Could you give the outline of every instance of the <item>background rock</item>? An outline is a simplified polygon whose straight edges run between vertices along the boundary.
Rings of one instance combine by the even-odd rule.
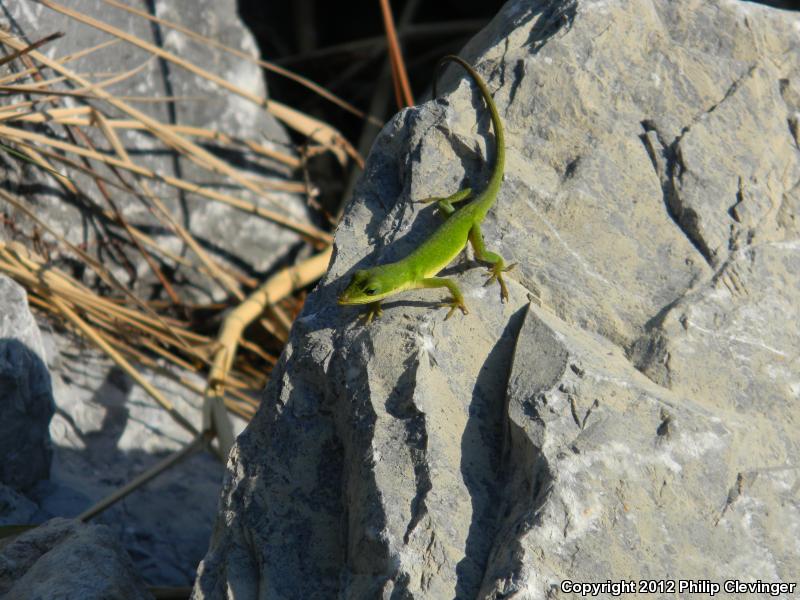
[[[153,598],[138,578],[134,577],[135,570],[130,558],[115,538],[105,527],[61,519],[55,519],[18,537],[10,544],[0,549],[0,595],[9,600],[28,600],[43,598],[55,600],[77,598],[88,600],[143,600]]]
[[[18,491],[26,491],[39,481],[48,478],[52,456],[51,442],[48,429],[54,410],[54,404],[49,374],[43,360],[44,355],[40,333],[28,307],[27,298],[24,289],[5,276],[0,275],[0,458],[0,484],[5,484]]]
[[[31,523],[38,510],[38,506],[29,499],[8,486],[0,484],[0,525],[18,525]]]
[[[191,437],[105,357],[81,340],[48,326],[42,339],[30,315],[17,310],[25,295],[15,286],[19,299],[3,296],[4,279],[0,276],[0,339],[4,326],[12,327],[40,359],[38,365],[15,345],[12,364],[0,348],[0,456],[13,457],[5,445],[19,449],[19,433],[47,435],[47,424],[21,427],[12,439],[5,435],[8,386],[4,386],[4,365],[19,376],[21,366],[46,374],[45,361],[51,370],[56,406],[50,429],[55,448],[51,477],[33,485],[48,474],[39,467],[27,481],[29,500],[15,498],[13,517],[36,523],[52,517],[74,517],[189,441]],[[181,463],[95,518],[117,536],[148,583],[155,585],[189,586],[208,542],[224,466],[208,453],[199,453]],[[140,75],[112,88],[117,95],[156,97],[175,95],[187,99],[176,106],[163,102],[136,103],[137,108],[162,121],[216,128],[233,136],[255,136],[264,144],[291,153],[289,135],[266,111],[218,90],[206,81],[171,65],[150,59],[150,55],[122,42],[69,64],[78,73],[120,73],[146,64]],[[301,240],[296,234],[240,211],[200,199],[184,197],[155,182],[151,188],[218,261],[252,276],[267,274]],[[63,4],[173,51],[256,94],[266,94],[260,67],[163,29],[96,0],[79,0]],[[68,200],[38,171],[1,153],[0,174],[6,187],[31,203],[39,217],[73,242],[96,248],[96,234],[104,229],[83,208]],[[109,40],[110,36],[66,18],[36,2],[0,0],[0,25],[32,42],[59,30],[66,35],[42,49],[49,57],[60,57]],[[254,40],[238,19],[235,0],[151,2],[156,14],[235,47],[256,55]],[[197,169],[180,158],[151,151],[155,143],[148,136],[130,132],[121,138],[137,162],[160,172],[192,179],[200,176]],[[161,228],[142,204],[116,198],[125,216],[178,255],[186,251],[181,242]],[[201,421],[199,401],[164,375],[142,371],[197,427]],[[209,288],[189,271],[177,271],[173,276],[184,299],[201,302],[224,296],[218,288]],[[152,294],[152,273],[138,255],[131,253],[139,277],[133,282],[121,268],[114,271],[123,282]],[[294,194],[276,193],[279,210],[301,220],[307,217],[304,200]],[[21,238],[30,238],[31,222],[5,204],[2,209],[19,227]],[[287,169],[279,164],[264,164],[268,176],[286,177]],[[19,452],[31,469],[39,463],[35,453]],[[71,259],[59,256],[51,263],[72,270]],[[18,236],[12,229],[0,228],[0,241]],[[74,178],[94,195],[95,187],[78,175]],[[202,183],[211,187],[219,182],[202,173]],[[240,197],[267,204],[243,192]],[[51,396],[47,420],[54,413]],[[99,195],[91,200],[106,207]],[[244,425],[233,419],[238,431]],[[0,519],[6,518],[0,505]]]
[[[145,65],[141,73],[110,88],[115,95],[152,98],[178,96],[181,102],[135,102],[135,108],[162,122],[213,128],[235,137],[256,137],[263,144],[292,155],[293,151],[287,132],[268,112],[171,63],[152,59],[152,55],[130,44],[119,43],[69,63],[69,67],[79,73],[121,73]],[[251,214],[206,199],[177,193],[175,189],[153,180],[152,190],[216,261],[230,269],[254,276],[266,274],[301,240],[297,234]],[[91,180],[76,172],[73,179],[88,193],[88,199],[65,198],[48,177],[18,161],[0,162],[0,173],[10,189],[30,202],[40,218],[72,242],[95,248],[98,235],[107,237],[106,225],[93,207],[109,208]],[[266,93],[264,79],[258,66],[113,7],[98,0],[78,0],[69,3],[68,8],[90,16],[170,51],[250,92],[263,97]],[[111,40],[110,35],[80,23],[33,1],[0,0],[0,25],[31,42],[58,30],[65,36],[43,48],[45,54],[55,59]],[[235,0],[161,0],[151,3],[156,16],[181,23],[185,27],[248,53],[257,54],[255,43],[238,18]],[[176,155],[164,152],[160,143],[140,132],[121,131],[120,139],[136,162],[159,173],[196,182],[212,189],[221,183],[217,176]],[[179,255],[189,252],[180,239],[165,230],[142,202],[114,193],[114,198],[126,219],[156,239],[161,246]],[[211,279],[179,266],[172,276],[175,286],[187,300],[202,302],[226,297],[219,287],[209,287]],[[275,192],[272,202],[237,188],[236,196],[302,220],[307,220],[304,200],[296,194]],[[142,257],[135,251],[126,253],[137,269],[135,281],[119,266],[114,270],[120,281],[135,285],[148,295],[158,283]],[[262,176],[287,177],[288,169],[274,161],[259,161],[263,168],[256,168],[252,158],[244,154],[231,158],[242,162],[242,170],[252,169]],[[32,225],[23,214],[11,209],[8,214],[27,231]],[[108,145],[100,136],[92,141],[102,148]],[[54,241],[46,233],[44,241]],[[61,136],[58,129],[50,134]]]
[[[43,518],[76,516],[167,456],[191,442],[192,436],[170,418],[166,412],[122,371],[79,340],[54,336],[47,331],[43,337],[52,350],[49,366],[54,376],[57,411],[50,428],[55,446],[52,477],[32,490],[31,497],[38,502]],[[209,538],[224,469],[219,460],[207,452],[200,452],[176,465],[96,517],[91,521],[107,526],[130,554],[138,571],[148,584],[160,586],[184,586],[189,584]],[[201,398],[187,391],[164,375],[145,370],[144,374],[197,429],[202,425]],[[237,433],[245,426],[240,419],[232,418]]]
[[[402,257],[430,234],[438,218],[411,200],[449,194],[462,185],[481,186],[489,169],[477,157],[493,154],[488,117],[473,87],[456,67],[447,72],[444,99],[403,111],[387,124],[370,154],[364,175],[337,231],[336,254],[328,276],[306,303],[259,412],[231,453],[216,529],[195,583],[194,598],[264,597],[545,598],[557,593],[561,580],[682,579],[793,581],[800,566],[797,550],[800,369],[798,354],[798,197],[800,169],[796,122],[800,48],[797,15],[733,0],[510,1],[462,53],[485,76],[507,128],[507,169],[499,200],[482,226],[488,246],[519,265],[512,275],[510,303],[500,305],[496,286],[482,288],[483,270],[461,260],[447,271],[458,278],[471,313],[444,322],[437,291],[408,292],[386,303],[383,318],[366,328],[334,301],[352,269]]]

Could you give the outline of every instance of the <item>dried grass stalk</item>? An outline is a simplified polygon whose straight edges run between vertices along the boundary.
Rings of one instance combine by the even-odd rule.
[[[212,82],[224,89],[234,94],[246,99],[267,110],[288,126],[330,150],[342,164],[346,164],[346,154],[355,158],[358,154],[342,135],[328,124],[275,101],[268,101],[182,58],[122,30],[64,6],[51,0],[38,0],[44,5],[71,18],[123,40]]]
[[[204,419],[213,425],[219,437],[220,445],[224,448],[227,443],[233,444],[233,437],[226,439],[228,433],[226,424],[218,421],[224,413],[220,400],[224,395],[225,387],[228,374],[231,370],[244,329],[260,315],[268,305],[273,305],[294,291],[316,280],[327,270],[332,254],[332,246],[326,250],[299,264],[282,271],[270,279],[227,315],[223,323],[218,339],[218,345],[208,379],[204,405]]]

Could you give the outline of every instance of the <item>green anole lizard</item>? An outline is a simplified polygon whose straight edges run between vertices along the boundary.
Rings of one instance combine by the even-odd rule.
[[[488,107],[495,135],[496,149],[495,164],[486,188],[464,207],[456,210],[453,204],[467,200],[472,196],[471,188],[465,188],[445,198],[430,198],[419,202],[437,202],[439,209],[447,218],[431,236],[406,257],[398,261],[355,272],[346,288],[337,298],[340,305],[370,304],[366,323],[383,314],[379,303],[382,299],[399,292],[412,289],[446,287],[452,295],[449,301],[438,305],[448,307],[447,320],[458,307],[464,314],[468,313],[461,291],[453,279],[436,277],[466,246],[468,240],[472,245],[476,259],[489,264],[490,276],[485,285],[497,280],[501,289],[501,301],[507,301],[508,293],[502,274],[515,266],[506,266],[502,256],[486,250],[481,231],[480,224],[496,200],[503,178],[505,152],[503,127],[492,97],[485,83],[470,65],[458,56],[450,55],[443,58],[439,67],[450,61],[460,64],[476,83]],[[434,98],[436,95],[436,80],[434,80]]]

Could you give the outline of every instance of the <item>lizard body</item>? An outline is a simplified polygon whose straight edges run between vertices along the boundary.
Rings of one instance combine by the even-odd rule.
[[[458,210],[453,207],[455,203],[465,201],[473,195],[470,188],[463,189],[445,198],[430,198],[420,202],[437,202],[440,211],[448,217],[432,235],[407,256],[398,261],[356,271],[345,290],[339,295],[338,302],[343,305],[370,304],[366,322],[381,314],[380,300],[405,290],[440,287],[447,287],[453,297],[442,305],[451,308],[445,318],[450,317],[456,308],[467,314],[467,309],[460,290],[454,280],[435,276],[444,268],[465,248],[468,241],[472,244],[476,259],[490,264],[488,284],[497,279],[501,289],[501,299],[506,301],[509,295],[502,275],[515,265],[507,267],[502,257],[486,250],[480,228],[480,224],[496,200],[503,178],[505,152],[503,127],[491,94],[484,82],[471,66],[459,57],[451,55],[443,58],[440,64],[440,69],[446,62],[455,62],[465,69],[478,87],[489,110],[495,135],[496,149],[495,163],[486,188],[466,205]],[[434,98],[437,84],[434,80]]]

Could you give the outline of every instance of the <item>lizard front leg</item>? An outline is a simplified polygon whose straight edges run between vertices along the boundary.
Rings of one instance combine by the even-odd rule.
[[[436,277],[421,279],[416,288],[428,288],[447,287],[452,296],[449,302],[439,304],[440,307],[450,307],[445,319],[448,320],[456,309],[460,309],[463,314],[469,314],[461,292],[457,285],[452,279]]]
[[[451,195],[445,198],[433,197],[416,201],[419,203],[429,203],[436,202],[440,211],[446,216],[452,215],[456,210],[453,204],[464,201],[470,198],[472,194],[472,190],[468,187],[458,191]]]
[[[381,317],[383,312],[380,300],[367,304],[367,310],[358,317],[364,320],[364,325],[368,325],[375,319]]]
[[[506,266],[503,258],[494,252],[487,251],[485,245],[479,223],[475,223],[472,227],[469,234],[469,240],[474,250],[476,259],[490,264],[489,270],[491,274],[484,285],[484,287],[490,285],[493,281],[497,280],[501,289],[501,301],[508,301],[508,291],[502,274],[516,267],[516,263]]]

